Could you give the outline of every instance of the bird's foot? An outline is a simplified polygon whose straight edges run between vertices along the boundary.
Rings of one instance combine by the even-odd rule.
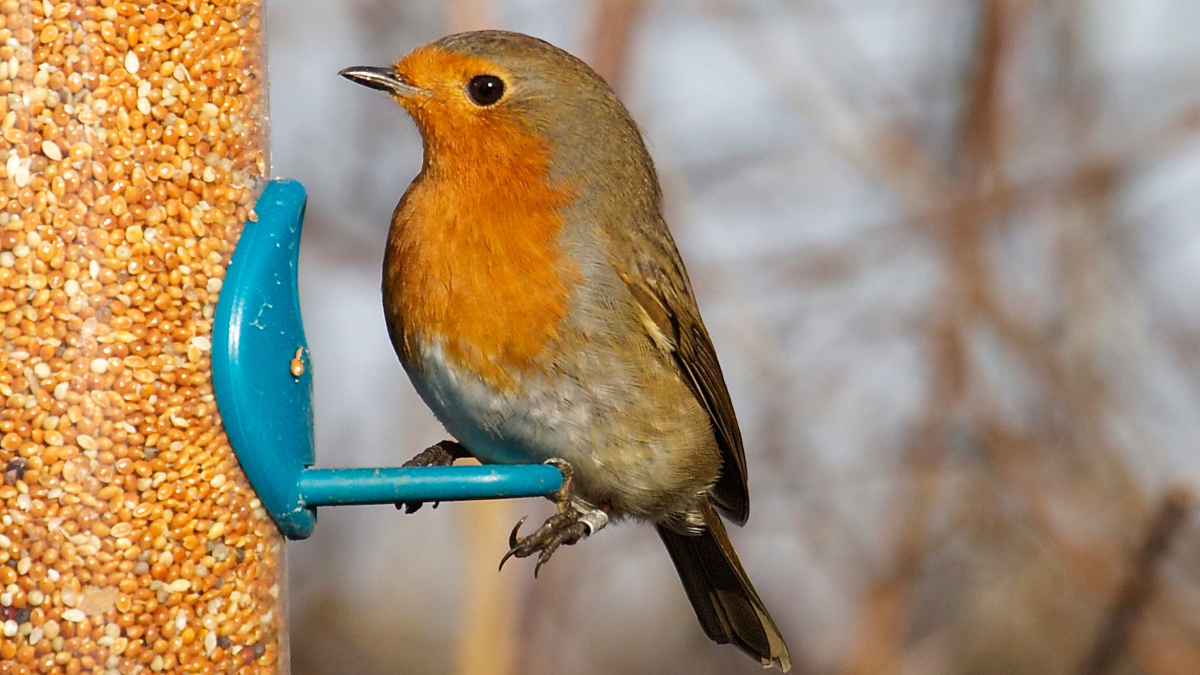
[[[510,557],[524,558],[537,553],[538,559],[534,572],[535,579],[543,566],[561,545],[572,545],[602,529],[608,523],[608,515],[604,512],[572,498],[573,467],[562,459],[551,459],[546,462],[559,468],[563,475],[563,485],[551,497],[556,503],[559,510],[530,535],[518,538],[518,532],[528,516],[522,517],[514,527],[509,538],[510,549],[500,561],[500,569]]]
[[[465,447],[455,441],[445,440],[431,446],[404,463],[403,467],[451,466],[455,460],[471,456]],[[401,502],[396,504],[397,509],[403,508],[406,514],[410,514],[420,509],[424,502],[416,501],[414,502]],[[435,502],[432,508],[437,508],[439,502]]]

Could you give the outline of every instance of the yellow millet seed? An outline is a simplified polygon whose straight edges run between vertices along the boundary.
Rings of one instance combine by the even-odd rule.
[[[274,673],[280,668],[282,540],[239,469],[216,412],[211,377],[211,338],[214,307],[231,253],[267,172],[261,6],[252,0],[135,3],[124,0],[0,0],[0,617],[0,673]]]

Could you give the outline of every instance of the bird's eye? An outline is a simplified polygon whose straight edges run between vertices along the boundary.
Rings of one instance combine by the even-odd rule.
[[[491,75],[479,75],[472,78],[467,85],[467,94],[475,104],[485,107],[494,104],[502,98],[505,90],[504,82],[498,77]]]

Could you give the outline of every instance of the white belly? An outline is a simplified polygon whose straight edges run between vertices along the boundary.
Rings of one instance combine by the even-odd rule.
[[[445,427],[481,461],[493,463],[539,463],[556,456],[576,464],[580,459],[581,449],[591,447],[595,440],[591,436],[592,416],[583,391],[571,381],[561,381],[552,386],[540,380],[525,381],[520,394],[498,391],[476,375],[459,368],[448,359],[440,343],[422,345],[421,363],[407,369],[415,388]]]

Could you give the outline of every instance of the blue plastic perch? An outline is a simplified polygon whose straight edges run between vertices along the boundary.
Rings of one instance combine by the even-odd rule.
[[[220,414],[238,460],[263,504],[286,537],[296,540],[308,537],[315,527],[317,506],[523,497],[549,494],[561,487],[562,475],[555,467],[544,465],[514,465],[313,469],[314,459],[311,368],[300,315],[297,280],[299,244],[306,199],[304,188],[296,181],[278,180],[269,183],[256,205],[257,222],[247,223],[228,268],[217,307],[213,335],[214,390]]]

